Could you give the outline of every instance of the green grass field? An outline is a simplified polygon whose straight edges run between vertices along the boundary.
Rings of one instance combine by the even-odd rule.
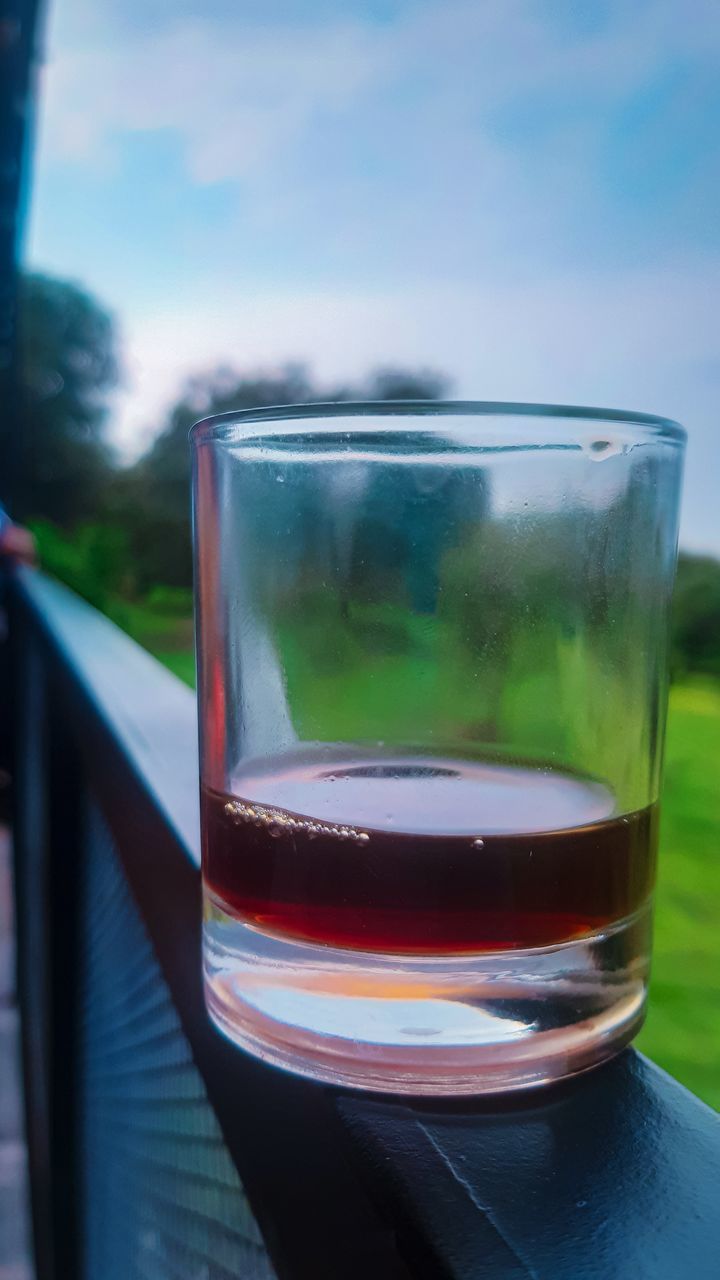
[[[660,869],[657,894],[654,962],[649,1016],[638,1046],[700,1097],[720,1111],[720,682],[699,679],[675,685],[671,690],[662,814]],[[149,615],[146,610],[129,629],[166,665],[191,686],[195,682],[194,660],[188,645],[188,620]],[[371,721],[383,680],[358,690],[338,672],[338,682],[330,691],[333,714],[342,723],[350,713],[355,723],[359,713]],[[402,690],[395,690],[401,717],[403,710]],[[416,684],[406,692],[412,700],[420,691]],[[328,688],[317,695],[328,697]]]
[[[671,691],[662,810],[660,867],[656,904],[655,950],[649,1016],[638,1043],[640,1048],[705,1101],[720,1110],[720,850],[720,682],[699,680],[677,685]]]

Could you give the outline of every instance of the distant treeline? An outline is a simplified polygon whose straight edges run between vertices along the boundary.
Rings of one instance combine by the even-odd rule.
[[[302,366],[288,365],[272,373],[244,374],[224,367],[190,379],[148,451],[132,467],[119,467],[106,440],[109,397],[120,376],[115,326],[110,316],[82,288],[37,274],[23,280],[20,303],[24,430],[20,439],[5,440],[3,447],[13,451],[14,492],[2,495],[35,530],[44,566],[97,606],[121,617],[123,604],[151,599],[153,607],[179,616],[190,611],[191,570],[188,429],[197,418],[230,410],[322,400],[435,399],[447,394],[448,381],[435,371],[379,370],[357,385],[317,385]],[[675,673],[698,672],[720,676],[720,562],[708,557],[680,555],[673,610],[672,661]],[[461,484],[448,498],[461,506],[469,500]],[[392,513],[392,495],[378,493],[377,504]],[[386,543],[393,531],[387,520],[376,532]],[[555,532],[562,555],[561,520]],[[396,562],[403,553],[399,543],[392,552]]]

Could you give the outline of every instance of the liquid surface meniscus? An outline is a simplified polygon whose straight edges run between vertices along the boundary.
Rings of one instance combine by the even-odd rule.
[[[435,955],[543,947],[600,932],[638,911],[652,892],[657,844],[657,806],[618,816],[611,791],[595,781],[543,768],[409,756],[398,758],[305,751],[237,773],[229,793],[203,788],[203,873],[206,890],[222,909],[262,930],[315,943],[388,953]]]

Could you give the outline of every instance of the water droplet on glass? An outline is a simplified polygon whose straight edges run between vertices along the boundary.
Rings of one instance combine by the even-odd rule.
[[[599,462],[623,452],[623,446],[620,442],[607,439],[597,439],[583,445],[583,450],[590,460]]]

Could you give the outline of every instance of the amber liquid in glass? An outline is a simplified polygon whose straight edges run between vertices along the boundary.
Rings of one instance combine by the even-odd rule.
[[[264,931],[336,947],[419,955],[470,953],[544,947],[600,932],[635,913],[649,898],[654,878],[657,837],[656,806],[617,816],[611,793],[593,781],[547,769],[426,759],[321,759],[308,752],[264,770],[237,777],[235,795],[203,790],[203,869],[206,889],[221,909]]]

